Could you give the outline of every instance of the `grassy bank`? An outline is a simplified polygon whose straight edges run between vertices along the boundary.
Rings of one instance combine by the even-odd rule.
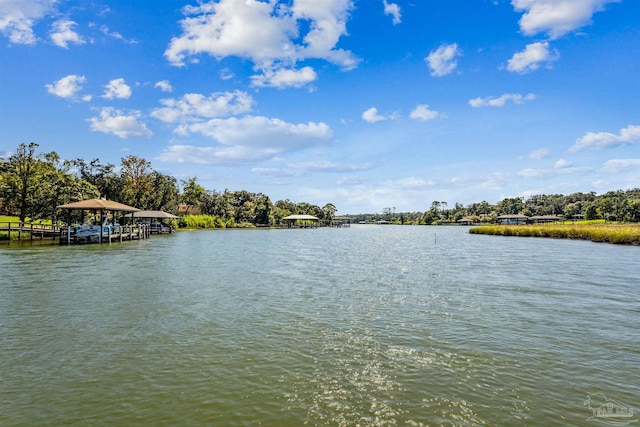
[[[226,221],[219,217],[211,215],[187,215],[182,217],[178,222],[179,229],[198,229],[243,228],[255,228],[255,225],[245,222],[241,223],[237,223],[232,219]]]
[[[501,225],[477,227],[472,228],[468,231],[473,234],[480,234],[510,236],[529,237],[541,237],[556,238],[588,240],[596,242],[602,242],[618,244],[640,245],[640,224],[540,224],[538,225],[513,225],[509,226]]]

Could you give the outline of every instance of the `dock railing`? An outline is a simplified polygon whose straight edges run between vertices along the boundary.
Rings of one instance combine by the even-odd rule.
[[[22,240],[26,239],[31,240],[50,238],[54,240],[59,239],[60,243],[80,243],[77,235],[78,229],[81,227],[77,225],[68,226],[65,224],[43,224],[35,222],[19,221],[0,221],[0,239],[5,240]],[[151,234],[150,226],[146,224],[134,224],[132,225],[121,225],[117,227],[109,227],[101,233],[97,232],[99,242],[106,243],[117,241],[130,240],[136,240],[149,238]]]
[[[6,232],[7,239],[11,240],[12,233],[17,234],[19,240],[28,235],[29,240],[34,240],[34,238],[44,239],[44,237],[57,238],[60,231],[60,225],[54,224],[44,224],[36,222],[18,221],[0,221],[0,234],[5,234],[2,232]]]
[[[59,237],[61,244],[82,243],[110,243],[116,241],[139,240],[149,238],[151,234],[149,225],[144,224],[132,224],[127,225],[109,226],[101,227],[94,235],[97,241],[93,241],[88,235],[78,235],[78,230],[79,226],[72,226],[68,227],[65,225],[60,227]]]

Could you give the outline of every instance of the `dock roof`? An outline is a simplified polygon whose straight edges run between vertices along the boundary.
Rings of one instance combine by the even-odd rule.
[[[90,210],[101,210],[99,211],[107,210],[111,211],[134,212],[139,211],[139,209],[115,201],[100,199],[89,199],[87,200],[79,201],[57,206],[58,209],[67,209]]]
[[[318,220],[320,219],[312,215],[304,214],[293,214],[295,215],[290,215],[281,219],[285,220]]]
[[[160,218],[175,219],[179,218],[178,216],[162,211],[141,210],[133,212],[133,218]]]

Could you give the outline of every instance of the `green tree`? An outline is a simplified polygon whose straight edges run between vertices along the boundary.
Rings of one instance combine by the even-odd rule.
[[[199,206],[206,193],[206,191],[204,187],[197,183],[197,177],[193,177],[186,180],[181,180],[182,184],[183,190],[180,196],[180,202],[189,205]]]
[[[257,194],[256,201],[254,211],[254,224],[272,225],[274,223],[273,210],[273,206],[268,196],[261,194]]]
[[[496,208],[500,214],[517,214],[521,212],[524,208],[524,203],[521,197],[515,197],[513,198],[506,198],[499,202]]]
[[[220,218],[226,220],[231,217],[230,213],[232,209],[224,195],[224,194],[214,191],[208,191],[202,196],[200,204],[203,214],[218,216]]]
[[[297,211],[298,208],[296,204],[288,199],[284,199],[286,200],[279,200],[275,203],[275,207],[281,210],[283,214],[283,217],[285,217],[292,214],[296,214],[300,212]]]
[[[39,145],[32,141],[28,146],[23,143],[19,145],[15,153],[9,157],[8,161],[3,164],[3,180],[2,193],[0,196],[3,200],[2,204],[10,210],[18,212],[20,221],[24,221],[27,216],[29,216],[33,200],[35,189],[38,184],[36,177],[36,169],[38,166],[39,160],[35,154],[36,149]]]
[[[72,162],[61,162],[59,156],[54,152],[35,155],[38,144],[32,142],[28,145],[20,144],[15,153],[7,161],[2,163],[0,194],[1,205],[6,209],[17,212],[21,222],[28,217],[33,219],[52,218],[56,216],[56,206],[70,202],[98,196],[97,188],[86,181],[71,174]]]
[[[99,196],[109,200],[117,200],[121,198],[120,195],[124,187],[124,181],[115,172],[115,166],[110,163],[103,165],[97,158],[88,163],[81,159],[74,160],[73,163],[78,169],[79,177],[95,186],[99,192]]]
[[[581,211],[581,207],[579,203],[569,203],[564,207],[563,214],[566,219],[570,219],[575,215],[579,214]]]
[[[588,202],[590,203],[586,203],[583,207],[583,211],[582,212],[586,220],[593,220],[598,218],[598,214],[596,204],[595,202]]]
[[[640,199],[636,199],[634,200],[630,200],[626,201],[623,211],[623,220],[629,222],[640,222]]]
[[[150,173],[149,178],[153,188],[153,197],[150,198],[147,205],[147,209],[154,210],[161,210],[175,213],[177,210],[179,192],[175,178],[171,176],[163,174],[154,170]]]
[[[337,209],[335,205],[331,203],[328,203],[324,205],[322,209],[324,213],[324,218],[326,223],[329,224],[333,221],[334,216]]]
[[[153,196],[153,187],[151,177],[151,163],[145,159],[132,155],[122,158],[122,168],[121,175],[125,184],[121,196],[122,202],[140,209],[147,209]]]
[[[92,184],[70,173],[74,163],[69,161],[61,161],[56,153],[52,152],[44,155],[45,161],[41,163],[37,173],[39,184],[34,193],[32,212],[30,216],[34,219],[49,218],[55,219],[58,213],[56,207],[63,204],[92,198],[96,198],[100,196],[99,190]]]
[[[596,207],[597,213],[599,218],[602,218],[606,220],[611,220],[615,218],[614,209],[614,203],[609,197],[604,197],[597,202]]]

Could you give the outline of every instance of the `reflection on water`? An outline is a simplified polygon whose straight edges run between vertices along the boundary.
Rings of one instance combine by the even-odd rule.
[[[583,404],[589,393],[600,392],[618,402],[638,408],[640,368],[640,284],[640,249],[584,242],[469,235],[463,227],[357,226],[343,229],[184,232],[136,242],[76,247],[41,245],[0,248],[0,425],[73,424],[110,425],[304,425],[519,425],[584,424],[592,412]]]

